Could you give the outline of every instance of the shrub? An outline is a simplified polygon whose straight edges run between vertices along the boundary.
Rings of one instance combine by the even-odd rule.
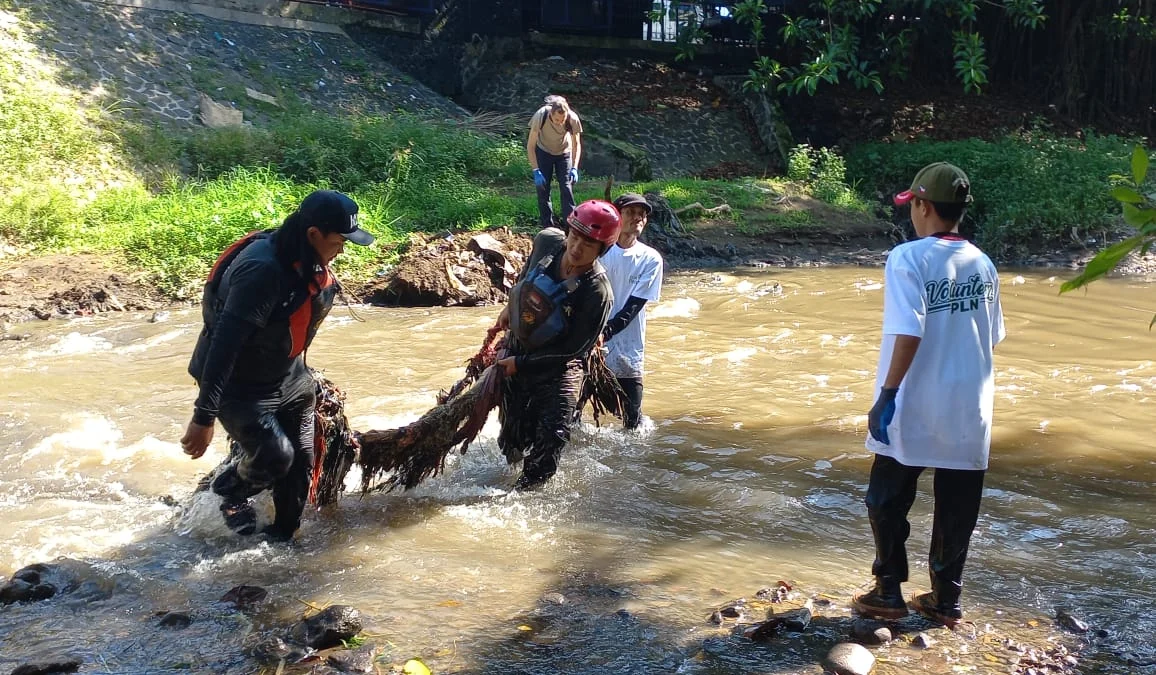
[[[977,243],[996,256],[1004,259],[1018,257],[1035,247],[1059,245],[1070,240],[1073,232],[1086,234],[1112,228],[1118,221],[1109,191],[1111,175],[1128,161],[1131,145],[1123,139],[1088,134],[1084,141],[1035,133],[1011,136],[992,142],[975,139],[947,142],[875,143],[857,147],[847,158],[850,175],[868,189],[889,196],[908,187],[911,179],[922,166],[937,161],[949,161],[961,167],[970,177],[975,201],[966,218],[974,224]]]

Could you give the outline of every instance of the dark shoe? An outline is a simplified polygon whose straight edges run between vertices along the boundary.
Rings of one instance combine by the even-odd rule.
[[[254,534],[256,530],[257,516],[254,508],[248,500],[238,502],[225,502],[221,504],[220,509],[227,527],[235,533],[242,536],[248,536]]]
[[[513,490],[518,491],[534,491],[544,486],[549,479],[549,476],[544,477],[532,476],[522,473],[513,486]]]
[[[949,629],[953,628],[963,620],[963,613],[959,604],[942,603],[937,600],[934,593],[924,593],[914,597],[911,604],[912,609],[925,618],[931,621],[942,624]]]
[[[269,541],[277,543],[287,543],[292,541],[295,531],[288,531],[286,528],[280,527],[274,524],[267,527],[262,530],[261,534],[265,536]]]
[[[899,582],[888,579],[877,578],[875,586],[871,591],[854,597],[852,601],[852,608],[862,616],[886,620],[903,618],[909,614],[908,609],[901,592]]]

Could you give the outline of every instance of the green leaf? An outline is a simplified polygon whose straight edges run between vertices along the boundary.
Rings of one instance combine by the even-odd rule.
[[[1136,190],[1123,186],[1119,186],[1111,189],[1111,195],[1118,201],[1128,204],[1138,204],[1144,202],[1143,198]]]
[[[1142,227],[1156,217],[1156,209],[1141,209],[1129,203],[1123,204],[1123,216],[1126,223],[1134,227]]]
[[[1061,294],[1084,286],[1104,276],[1116,267],[1121,260],[1134,250],[1142,245],[1144,238],[1140,236],[1135,236],[1113,245],[1101,251],[1087,263],[1083,272],[1075,278],[1062,284],[1060,291]]]
[[[1149,158],[1146,151],[1143,146],[1139,145],[1134,148],[1131,162],[1131,166],[1134,180],[1137,185],[1141,185],[1144,181],[1149,167]]]

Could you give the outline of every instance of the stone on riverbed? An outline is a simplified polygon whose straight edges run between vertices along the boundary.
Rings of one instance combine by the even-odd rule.
[[[270,635],[255,637],[249,644],[248,652],[260,662],[269,665],[275,665],[283,661],[288,664],[296,664],[310,657],[315,653],[315,649],[289,643],[278,637]]]
[[[332,605],[315,615],[303,620],[294,626],[290,632],[290,639],[315,649],[325,649],[337,646],[359,634],[363,628],[360,612],[351,606],[341,605]]]
[[[837,675],[867,675],[872,672],[875,664],[875,657],[871,652],[861,645],[853,643],[839,643],[832,648],[823,661],[823,666]]]
[[[57,594],[61,589],[60,581],[56,577],[60,577],[60,571],[57,566],[45,564],[33,564],[16,571],[5,585],[0,588],[0,606],[20,602],[30,602],[48,599]]]
[[[64,673],[73,673],[77,672],[82,664],[81,659],[71,658],[58,661],[46,662],[31,664],[26,664],[19,666],[12,671],[10,675],[50,675]]]
[[[884,644],[891,641],[893,637],[892,631],[882,622],[875,620],[863,618],[859,618],[854,621],[851,627],[851,636],[858,641],[868,645],[877,645]]]
[[[328,665],[342,672],[351,673],[371,673],[374,668],[373,661],[375,654],[375,647],[371,644],[366,644],[354,650],[343,650],[335,652],[327,658]]]
[[[1072,632],[1080,634],[1088,632],[1089,628],[1088,624],[1079,618],[1073,615],[1068,610],[1060,609],[1057,613],[1056,619],[1060,626]]]

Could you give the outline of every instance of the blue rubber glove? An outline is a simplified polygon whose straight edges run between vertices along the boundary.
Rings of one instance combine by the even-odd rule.
[[[568,174],[569,180],[571,184],[576,184],[579,180],[579,170],[576,168],[571,168]]]
[[[880,393],[868,415],[868,426],[871,437],[884,444],[890,444],[887,428],[894,418],[896,406],[895,401],[899,388],[881,388]]]
[[[536,187],[541,188],[546,185],[546,178],[540,169],[533,169],[533,180]]]

